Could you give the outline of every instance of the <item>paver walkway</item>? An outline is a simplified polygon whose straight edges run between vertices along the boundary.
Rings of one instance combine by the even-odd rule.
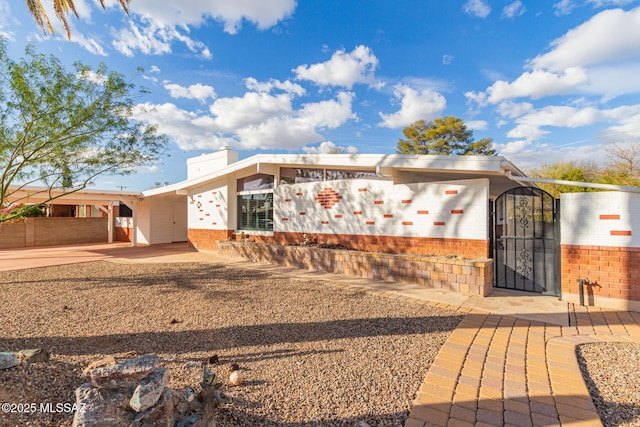
[[[469,312],[441,349],[418,392],[405,427],[446,426],[554,426],[559,425],[582,426],[595,426],[602,425],[579,368],[575,350],[576,345],[597,342],[629,342],[640,343],[640,313],[618,311],[570,305],[570,327],[473,310]]]

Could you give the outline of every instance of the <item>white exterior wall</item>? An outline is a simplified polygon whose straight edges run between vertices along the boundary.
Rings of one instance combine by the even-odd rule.
[[[276,186],[274,193],[274,232],[285,232],[383,235],[390,236],[413,236],[439,238],[488,239],[488,213],[489,179],[475,179],[455,181],[405,184],[394,185],[392,181],[376,180],[341,180]],[[329,188],[342,198],[330,208],[323,207],[317,199],[324,190]]]
[[[150,214],[150,199],[146,199],[138,203],[136,212],[137,218],[136,238],[138,244],[150,244],[151,215]]]
[[[233,217],[231,214],[236,210],[231,208],[235,205],[235,201],[229,199],[229,191],[228,180],[225,178],[216,181],[205,187],[197,189],[190,193],[187,199],[188,209],[188,228],[193,229],[222,230],[235,229],[234,225],[230,225],[229,223]]]
[[[640,247],[640,194],[617,192],[583,192],[579,193],[565,193],[561,195],[561,243],[569,245],[582,245],[628,247]]]

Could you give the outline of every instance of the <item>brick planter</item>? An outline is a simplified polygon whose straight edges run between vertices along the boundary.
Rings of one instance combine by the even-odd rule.
[[[340,250],[248,242],[218,241],[215,252],[222,257],[301,268],[309,270],[335,273],[380,280],[419,284],[428,288],[439,288],[459,292],[466,295],[488,296],[493,288],[493,260],[489,259],[468,260],[453,258]]]

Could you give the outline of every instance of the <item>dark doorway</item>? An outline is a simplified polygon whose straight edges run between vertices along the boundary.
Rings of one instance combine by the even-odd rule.
[[[492,246],[495,274],[495,287],[540,293],[550,295],[559,295],[558,277],[559,271],[558,225],[557,221],[559,204],[550,194],[538,188],[530,187],[521,187],[509,190],[498,197],[494,203],[493,222],[493,242]]]

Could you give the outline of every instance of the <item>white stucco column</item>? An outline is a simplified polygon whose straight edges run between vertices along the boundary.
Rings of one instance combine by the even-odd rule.
[[[113,243],[114,237],[114,222],[113,209],[114,203],[112,199],[110,202],[109,200],[108,211],[108,243]]]
[[[134,198],[132,205],[130,206],[132,210],[132,237],[131,235],[132,246],[136,247],[137,245],[137,234],[138,230],[137,219],[138,212],[137,214],[138,200]]]

